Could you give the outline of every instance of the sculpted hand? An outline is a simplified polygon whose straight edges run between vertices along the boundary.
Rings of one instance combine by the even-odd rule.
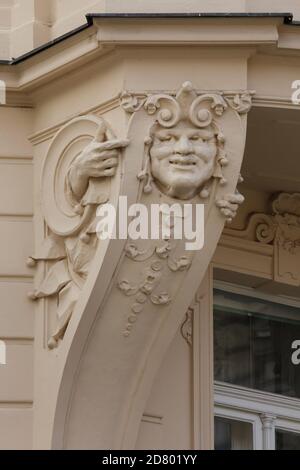
[[[221,212],[226,218],[227,222],[231,222],[232,220],[236,215],[239,205],[241,205],[244,201],[244,197],[245,196],[241,195],[237,190],[236,193],[227,195],[221,200],[218,200],[216,203],[218,207],[219,207]]]
[[[90,178],[111,177],[115,175],[119,159],[119,150],[125,147],[129,144],[129,140],[118,140],[113,136],[109,135],[109,131],[103,121],[100,125],[94,139],[82,152],[71,165],[68,176],[70,185],[73,193],[79,201],[86,192]]]

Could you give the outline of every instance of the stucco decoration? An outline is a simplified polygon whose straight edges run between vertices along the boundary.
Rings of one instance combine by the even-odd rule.
[[[260,213],[252,214],[249,219],[247,227],[243,230],[226,230],[227,234],[250,240],[254,240],[262,243],[274,245],[274,256],[273,277],[275,281],[286,283],[291,285],[300,286],[300,193],[291,194],[285,193],[281,193],[273,198],[270,214],[264,214]]]
[[[201,200],[208,199],[215,183],[225,186],[227,182],[222,170],[229,164],[225,148],[225,136],[219,124],[220,119],[229,107],[241,114],[247,113],[251,106],[252,93],[225,94],[221,92],[213,93],[200,93],[195,90],[190,82],[185,82],[177,94],[137,95],[125,91],[121,97],[121,104],[126,112],[133,113],[144,107],[148,114],[157,117],[145,140],[145,160],[143,169],[137,177],[143,182],[143,189],[146,194],[152,192],[154,183],[165,194],[175,199],[190,200],[198,194]],[[232,222],[238,207],[244,200],[243,196],[236,190],[234,194],[226,194],[221,198],[215,201],[217,206],[228,222]]]
[[[77,254],[84,254],[86,246],[93,247],[92,260],[86,264],[86,276],[78,293],[68,291],[72,283],[60,274],[64,284],[60,293],[75,302],[71,305],[72,315],[57,353],[64,365],[60,371],[58,399],[54,420],[53,447],[60,447],[63,440],[65,448],[98,448],[100,441],[102,448],[133,448],[145,402],[157,369],[165,352],[182,322],[207,270],[226,222],[234,216],[242,199],[237,191],[246,135],[246,113],[252,93],[198,92],[189,82],[185,82],[178,92],[166,92],[138,94],[128,93],[121,98],[125,112],[129,113],[127,140],[115,143],[116,150],[123,149],[115,174],[106,179],[101,176],[95,178],[99,186],[94,194],[102,197],[94,202],[96,207],[109,198],[122,215],[128,215],[128,222],[140,226],[136,219],[143,212],[151,215],[153,207],[159,207],[159,221],[154,225],[151,217],[148,226],[148,236],[140,238],[131,236],[94,242],[86,223],[73,235],[54,233],[55,237],[59,268],[64,270],[65,260],[62,255],[66,242],[82,244]],[[72,207],[76,208],[76,230],[85,213],[76,206],[83,206],[85,185],[77,180],[78,170],[71,161],[65,170],[64,181],[68,177],[63,196],[68,199],[70,187],[77,200]],[[182,237],[175,238],[175,220],[188,225],[193,221],[192,215],[199,206],[204,216],[196,234],[204,235],[204,246],[194,250],[188,244],[194,242],[184,232]],[[115,127],[125,122],[122,106],[115,114],[120,118]],[[85,145],[76,155],[84,155],[83,162],[90,158]],[[137,209],[128,214],[122,207],[124,197],[129,210]],[[105,141],[109,148],[114,139],[108,136]],[[82,415],[89,416],[82,428]],[[85,134],[79,126],[76,136]],[[93,138],[97,133],[98,126],[93,127]],[[185,210],[186,205],[192,208],[192,214]],[[104,182],[111,185],[106,192]],[[157,232],[155,237],[151,232],[153,227]],[[48,227],[55,228],[49,219]],[[68,266],[74,268],[67,257]]]
[[[193,338],[193,309],[189,308],[186,314],[185,320],[184,321],[181,326],[181,332],[182,336],[189,346],[192,346]]]
[[[63,336],[88,274],[90,263],[94,256],[98,240],[96,233],[96,211],[98,206],[110,201],[111,185],[111,178],[115,176],[121,153],[121,149],[128,145],[128,141],[117,139],[109,125],[101,118],[92,115],[74,119],[59,131],[52,141],[45,160],[41,183],[42,205],[46,226],[47,235],[42,245],[35,255],[27,261],[32,266],[36,263],[42,261],[47,262],[45,277],[35,291],[29,294],[33,300],[56,296],[57,300],[56,327],[50,335],[48,343],[49,348],[54,348]]]
[[[117,183],[112,191],[111,183],[115,178],[122,150],[128,146],[130,140],[118,140],[110,127],[102,118],[91,115],[77,118],[64,126],[53,139],[45,159],[41,184],[42,206],[46,227],[45,240],[36,254],[27,263],[31,265],[40,261],[47,261],[44,278],[30,295],[33,300],[56,296],[57,304],[55,327],[48,335],[48,347],[54,349],[63,337],[90,270],[99,242],[96,232],[98,220],[96,216],[97,208],[118,194]],[[182,209],[185,203],[196,204],[202,202],[205,206],[205,219],[209,216],[211,208],[214,203],[226,221],[230,222],[244,198],[236,189],[232,192],[227,190],[228,180],[227,171],[232,172],[232,148],[225,143],[231,132],[233,118],[239,123],[240,117],[248,111],[251,103],[251,93],[247,93],[224,96],[221,92],[198,93],[189,82],[185,82],[176,94],[133,95],[129,93],[122,93],[121,104],[126,112],[137,114],[142,111],[148,116],[143,136],[131,136],[130,141],[143,139],[143,165],[136,178],[141,182],[138,201],[149,207],[154,203],[171,205],[177,201]],[[173,300],[173,290],[169,284],[174,276],[184,276],[193,263],[194,252],[186,252],[184,246],[185,240],[172,240],[172,230],[170,214],[162,214],[162,225],[169,226],[171,235],[157,240],[129,241],[125,249],[126,259],[143,264],[143,269],[136,270],[133,279],[120,275],[118,283],[119,290],[127,297],[132,297],[123,331],[125,337],[129,336],[140,315],[150,302],[157,309],[165,309]]]
[[[136,175],[141,184],[139,201],[148,206],[155,203],[172,205],[178,203],[182,209],[185,203],[194,205],[204,203],[207,219],[213,203],[226,221],[230,222],[244,199],[237,189],[232,193],[226,191],[227,182],[225,168],[231,169],[230,153],[227,149],[226,140],[227,112],[239,117],[239,112],[245,113],[252,95],[243,94],[243,99],[248,96],[245,106],[241,107],[242,98],[235,98],[230,102],[219,93],[197,93],[190,82],[185,82],[175,95],[161,93],[143,97],[130,95],[128,92],[121,97],[121,103],[126,112],[138,114],[142,109],[152,120],[144,140],[144,158],[142,171]],[[174,240],[172,231],[173,225],[170,229],[169,238],[162,236],[159,241],[153,240],[129,242],[125,249],[126,257],[136,263],[143,263],[143,269],[136,268],[134,278],[129,278],[127,273],[133,270],[127,268],[126,277],[119,276],[118,288],[127,297],[132,298],[123,335],[128,338],[149,303],[156,305],[158,309],[163,310],[172,302],[175,280],[185,276],[192,264],[195,252],[186,250],[184,244],[186,240]],[[162,209],[162,225],[171,225],[170,214],[164,214]]]

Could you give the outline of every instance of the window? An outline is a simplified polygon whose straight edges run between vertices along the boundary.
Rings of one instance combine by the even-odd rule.
[[[215,417],[215,437],[216,435],[215,448],[217,450],[232,450],[236,449],[243,450],[252,450],[253,448],[252,426],[248,423],[227,418]]]
[[[214,291],[214,350],[215,372],[215,448],[219,450],[224,449],[300,449],[300,366],[294,365],[291,359],[293,352],[292,343],[300,338],[300,302],[294,299],[259,296],[250,289],[244,289],[218,282]]]
[[[276,450],[299,450],[300,448],[300,434],[296,434],[296,433],[279,430],[276,430]]]

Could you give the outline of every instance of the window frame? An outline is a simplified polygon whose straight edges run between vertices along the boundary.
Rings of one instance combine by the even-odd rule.
[[[258,390],[223,382],[214,381],[214,408],[215,416],[250,423],[253,430],[253,450],[275,450],[275,434],[276,430],[280,430],[300,434],[300,399]],[[249,296],[259,299],[295,307],[300,309],[300,300],[292,297],[271,295],[259,292],[252,288],[237,285],[221,281],[214,281],[214,289],[222,290],[234,294]],[[269,419],[268,423],[265,422]]]

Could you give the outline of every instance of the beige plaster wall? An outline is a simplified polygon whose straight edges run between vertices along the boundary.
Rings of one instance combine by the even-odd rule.
[[[51,2],[47,0],[15,0],[11,9],[11,19],[12,17],[10,36],[10,57],[16,57],[46,42],[51,38],[51,15],[52,9]]]
[[[12,12],[11,7],[12,9],[13,0],[1,0],[0,3],[0,57],[5,58],[9,57],[10,30],[11,26],[11,20]]]
[[[33,390],[33,348],[34,324],[33,307],[27,296],[28,291],[32,290],[32,278],[33,272],[26,265],[26,259],[32,251],[33,243],[33,228],[32,224],[33,202],[33,181],[32,152],[27,137],[31,131],[32,110],[9,107],[0,107],[0,139],[1,143],[0,152],[0,338],[6,342],[7,350],[7,365],[0,365],[0,449],[29,449],[32,445],[32,412]]]
[[[106,0],[106,11],[115,12],[137,12],[141,13],[156,12],[231,12],[237,11],[240,12],[245,11],[245,4],[247,0],[167,0],[153,0],[150,2],[143,0],[126,0],[125,2],[121,0]]]
[[[78,0],[74,0],[71,2],[63,0],[54,0],[52,3],[52,18],[53,24],[51,32],[52,39],[53,38],[65,33],[67,31],[75,28],[85,23],[85,14],[89,12],[101,13],[105,11],[105,0],[96,1],[94,0],[88,0],[84,2]]]
[[[153,384],[150,396],[147,403],[140,427],[137,443],[137,449],[193,449],[193,438],[192,434],[193,424],[193,413],[192,400],[193,396],[192,383],[192,348],[186,341],[179,330],[174,339]]]

